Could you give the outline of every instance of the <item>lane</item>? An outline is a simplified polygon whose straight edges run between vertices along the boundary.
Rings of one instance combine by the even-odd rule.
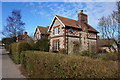
[[[2,79],[2,46],[0,46],[0,80]]]
[[[2,49],[2,52],[0,55],[1,56],[2,53],[2,55],[2,59],[1,58],[0,60],[2,60],[2,74],[2,78],[26,78],[22,75],[21,74],[21,73],[19,69],[19,66],[21,65],[17,65],[14,63],[13,62],[10,58],[8,54],[9,53],[4,50],[6,49]]]

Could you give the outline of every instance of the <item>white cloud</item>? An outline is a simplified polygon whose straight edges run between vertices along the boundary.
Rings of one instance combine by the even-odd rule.
[[[40,2],[35,6],[33,6],[35,4],[31,3],[30,2],[31,7],[32,5],[34,10],[33,11],[33,12],[40,15],[44,15],[48,16],[52,17],[50,16],[54,17],[55,15],[59,15],[65,17],[77,20],[78,19],[77,15],[78,15],[79,10],[82,10],[80,9],[84,10],[84,14],[85,12],[88,16],[88,24],[89,22],[92,26],[96,26],[98,23],[98,19],[102,17],[102,16],[106,16],[112,13],[113,10],[115,10],[116,3],[114,2],[89,2],[83,3],[79,2],[75,2],[67,3],[69,2],[61,3],[54,2],[53,4],[53,2],[49,3],[44,3]]]
[[[87,10],[87,12],[89,19],[89,23],[93,25],[97,25],[98,23],[98,19],[102,17],[102,16],[106,16],[110,15],[113,11],[114,9],[115,11],[115,5],[116,7],[115,3],[111,2],[107,3],[108,2],[100,3],[96,3],[98,2],[94,3],[86,3],[86,5],[87,5],[85,9]]]

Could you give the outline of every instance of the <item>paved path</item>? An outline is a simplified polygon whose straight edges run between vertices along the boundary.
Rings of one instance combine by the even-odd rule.
[[[0,52],[1,52],[1,50],[2,50],[2,53],[0,53],[0,57],[2,56],[2,59],[0,58],[0,62],[1,62],[1,60],[2,60],[2,78],[25,78],[23,75],[21,75],[21,72],[20,72],[19,67],[20,65],[16,65],[15,63],[13,63],[13,61],[10,58],[8,54],[5,50],[5,49],[2,49],[0,48]],[[1,64],[0,65],[1,66]],[[1,55],[2,54],[2,55]]]

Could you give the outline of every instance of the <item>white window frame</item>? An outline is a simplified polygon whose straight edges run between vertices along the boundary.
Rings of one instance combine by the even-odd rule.
[[[58,51],[59,47],[59,41],[54,41],[53,47],[54,45],[54,51]]]
[[[59,27],[55,28],[55,35],[58,35],[59,33],[59,28],[57,28]]]
[[[39,39],[39,34],[37,34],[37,39]]]

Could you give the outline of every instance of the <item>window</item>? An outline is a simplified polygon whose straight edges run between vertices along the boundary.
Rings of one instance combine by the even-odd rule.
[[[58,41],[54,41],[53,47],[54,45],[54,51],[58,51],[59,45],[59,41],[57,40]]]
[[[55,35],[58,34],[59,34],[59,29],[57,28],[55,28]]]
[[[39,34],[37,34],[37,39],[39,39]]]

